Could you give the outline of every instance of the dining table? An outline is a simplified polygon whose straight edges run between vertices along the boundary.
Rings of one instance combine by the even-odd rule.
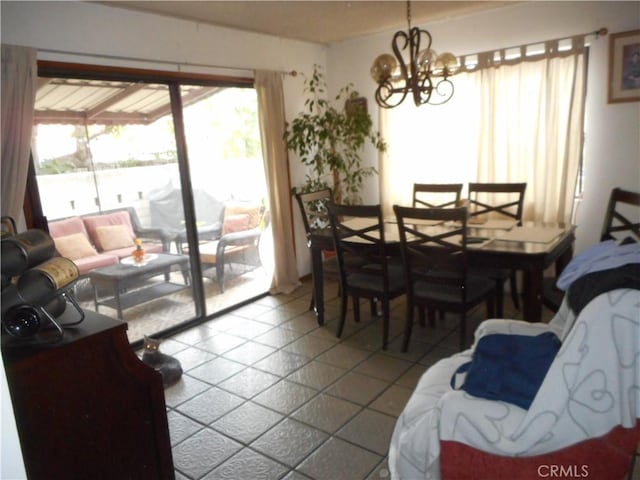
[[[519,226],[515,220],[490,220],[472,222],[471,218],[467,226],[467,251],[468,265],[479,269],[483,267],[512,269],[520,272],[522,276],[522,319],[531,322],[539,322],[542,318],[544,279],[544,272],[551,266],[555,266],[555,275],[559,274],[573,256],[573,247],[575,239],[575,226],[570,224],[543,222],[523,222]],[[307,237],[312,263],[312,277],[314,300],[314,310],[318,324],[323,325],[325,320],[324,303],[324,287],[323,252],[334,250],[332,231],[330,227],[314,229]],[[400,255],[398,226],[395,218],[384,218],[385,241],[389,255]],[[447,225],[430,224],[422,228],[447,228]]]

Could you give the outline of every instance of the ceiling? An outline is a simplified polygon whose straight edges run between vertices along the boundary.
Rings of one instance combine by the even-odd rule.
[[[284,38],[328,44],[359,36],[407,27],[406,4],[402,1],[376,1],[362,0],[340,1],[216,1],[118,1],[95,2],[114,7],[152,13],[247,31],[268,34]],[[412,25],[423,24],[504,6],[516,2],[510,1],[413,1],[411,5]]]

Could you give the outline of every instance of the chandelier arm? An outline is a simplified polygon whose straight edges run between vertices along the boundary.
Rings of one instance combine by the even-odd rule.
[[[393,88],[392,82],[388,80],[379,84],[379,85],[375,92],[375,98],[378,105],[383,108],[392,108],[397,106],[404,101],[407,95],[408,91],[406,88]],[[397,100],[393,102],[388,101],[396,94],[401,94],[396,96]]]
[[[437,83],[434,89],[437,95],[431,97],[430,101],[428,103],[431,105],[441,105],[448,102],[452,97],[454,93],[454,85],[448,78],[444,78]],[[443,88],[441,87],[446,87],[448,90],[442,93]],[[442,101],[436,101],[437,99],[442,97]]]
[[[392,42],[392,50],[398,62],[399,67],[402,80],[404,80],[405,85],[404,89],[408,85],[409,73],[407,69],[407,66],[402,55],[402,51],[405,50],[410,43],[411,39],[407,33],[403,31],[397,31],[394,35]],[[399,40],[404,40],[404,45],[400,48],[398,45]]]
[[[414,102],[417,106],[429,103],[432,93],[434,89],[432,79],[430,75],[424,75],[419,84],[415,86],[414,93]]]

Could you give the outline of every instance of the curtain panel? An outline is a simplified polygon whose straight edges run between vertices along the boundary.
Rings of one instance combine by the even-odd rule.
[[[274,248],[274,273],[270,292],[274,294],[281,293],[289,293],[297,288],[300,284],[295,257],[292,219],[291,196],[287,150],[283,139],[285,126],[284,99],[281,72],[255,71],[255,86],[258,98],[259,121],[262,147],[268,190]]]
[[[2,69],[1,74],[0,100],[1,114],[1,162],[0,166],[1,180],[1,211],[3,216],[10,216],[19,221],[22,217],[22,211],[30,156],[34,106],[37,81],[37,53],[35,49],[20,46],[2,45],[1,56]]]
[[[480,126],[476,177],[478,182],[510,182],[527,181],[523,219],[530,220],[566,223],[570,221],[580,160],[583,135],[583,106],[585,80],[584,53],[571,56],[553,58],[481,70],[481,93]]]
[[[388,214],[393,203],[410,204],[413,183],[524,182],[528,182],[523,219],[554,222],[570,222],[582,148],[586,73],[584,48],[577,44],[570,53],[553,50],[552,54],[493,63],[485,67],[468,70],[453,77],[455,95],[445,105],[416,107],[409,101],[393,109],[381,111],[381,129],[390,149],[380,163],[381,200]]]

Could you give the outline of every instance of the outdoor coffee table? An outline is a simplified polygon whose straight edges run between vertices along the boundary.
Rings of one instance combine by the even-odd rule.
[[[183,255],[165,254],[159,253],[157,254],[147,254],[145,263],[136,266],[130,257],[121,259],[120,263],[92,270],[88,274],[92,284],[94,293],[95,310],[98,311],[99,304],[116,309],[118,319],[123,320],[123,310],[188,288],[189,282],[189,257]],[[172,283],[169,278],[170,271],[179,269],[183,271],[184,284]],[[162,274],[165,276],[165,281],[144,286],[143,281]]]

